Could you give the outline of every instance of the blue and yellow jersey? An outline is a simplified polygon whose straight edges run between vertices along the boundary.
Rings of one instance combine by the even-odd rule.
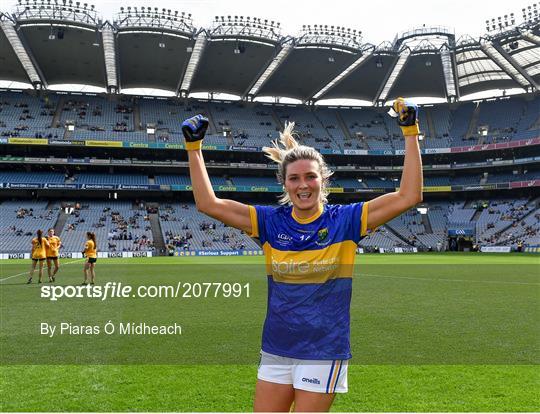
[[[329,360],[350,358],[350,308],[353,268],[357,245],[367,231],[368,203],[355,203],[348,205],[331,205],[321,206],[321,210],[311,218],[303,219],[296,217],[291,207],[249,206],[252,229],[252,236],[260,239],[265,255],[268,280],[268,299],[267,314],[263,331],[262,350],[275,355],[302,359]]]

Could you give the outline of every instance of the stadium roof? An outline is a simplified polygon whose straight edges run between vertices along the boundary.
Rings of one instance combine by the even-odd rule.
[[[14,50],[4,30],[0,31],[0,79],[4,79],[27,83],[29,82],[29,78]],[[0,24],[11,26],[11,23],[5,15],[0,15]]]
[[[236,28],[240,30],[233,30],[234,26],[223,26],[219,24],[208,34],[202,55],[192,82],[189,92],[220,92],[243,96],[247,95],[250,88],[279,51],[281,47],[279,40],[268,35],[261,30],[242,31],[240,27]],[[232,30],[225,32],[224,27]]]
[[[134,29],[128,28],[119,30],[116,39],[120,84],[121,88],[132,88],[136,87],[168,90],[176,92],[179,88],[191,54],[187,50],[194,47],[194,39],[173,32],[151,31],[147,29]]]
[[[540,21],[527,22],[478,39],[463,37],[456,41],[452,32],[441,28],[422,28],[399,35],[392,41],[376,46],[362,42],[361,34],[346,28],[322,26],[305,27],[298,38],[282,37],[278,23],[255,18],[217,17],[211,29],[200,29],[193,27],[190,16],[169,11],[146,8],[122,10],[113,23],[100,21],[95,10],[68,2],[67,9],[49,1],[34,6],[18,6],[14,15],[0,15],[0,80],[28,82],[43,89],[53,84],[84,84],[106,88],[111,91],[137,87],[167,90],[183,96],[196,92],[218,92],[253,98],[265,96],[287,97],[307,101],[344,98],[366,100],[379,105],[400,95],[445,98],[451,101],[472,93],[494,89],[518,88],[525,91],[538,91],[540,80]]]

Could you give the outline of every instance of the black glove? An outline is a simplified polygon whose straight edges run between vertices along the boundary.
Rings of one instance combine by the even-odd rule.
[[[394,102],[389,112],[390,115],[397,118],[398,125],[401,127],[402,132],[404,136],[415,136],[419,135],[418,112],[418,108],[416,104],[407,101],[403,98],[399,97]]]
[[[208,119],[200,114],[185,120],[182,124],[182,131],[186,142],[184,147],[188,150],[197,150],[201,149],[202,145],[202,141],[205,135],[209,125]]]

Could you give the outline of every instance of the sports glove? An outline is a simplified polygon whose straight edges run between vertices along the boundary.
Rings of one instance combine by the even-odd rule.
[[[209,122],[207,118],[200,114],[185,120],[182,124],[182,131],[186,142],[185,146],[187,150],[197,150],[201,149],[202,145],[202,141],[208,128]]]
[[[414,103],[406,101],[403,97],[398,97],[394,102],[389,112],[390,115],[397,118],[398,125],[401,127],[402,132],[404,136],[415,136],[419,135],[418,111],[418,107]]]

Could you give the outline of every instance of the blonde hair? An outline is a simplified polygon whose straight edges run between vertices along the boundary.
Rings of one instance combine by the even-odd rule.
[[[306,160],[315,161],[319,167],[319,172],[322,178],[320,198],[322,203],[328,203],[327,197],[329,193],[327,187],[329,182],[329,178],[332,174],[322,156],[318,151],[311,147],[299,144],[294,137],[294,122],[285,123],[285,128],[280,134],[279,140],[272,141],[272,147],[263,147],[263,151],[267,157],[276,162],[278,166],[277,178],[279,183],[285,185],[286,174],[288,165],[299,160]],[[292,203],[288,193],[285,191],[279,198],[279,203],[283,205]]]

